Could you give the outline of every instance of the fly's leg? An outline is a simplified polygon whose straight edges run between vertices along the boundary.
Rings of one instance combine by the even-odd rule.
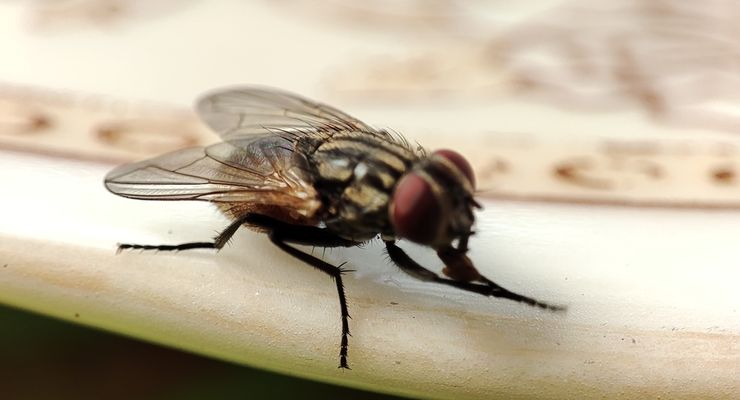
[[[220,233],[216,236],[212,242],[193,242],[174,245],[153,245],[131,244],[118,244],[118,252],[125,250],[138,250],[175,251],[195,249],[215,249],[217,250],[223,248],[238,229],[238,228],[246,222],[247,216],[235,220]]]
[[[504,298],[524,303],[533,306],[553,311],[565,311],[567,307],[560,305],[555,305],[543,302],[508,290],[502,287],[484,276],[480,275],[479,281],[483,282],[489,288],[490,296]]]
[[[477,279],[484,284],[482,284],[460,281],[441,277],[437,274],[423,267],[408,256],[404,250],[399,247],[392,241],[386,241],[385,243],[388,254],[390,258],[400,269],[413,277],[423,281],[434,282],[454,287],[463,290],[487,296],[503,298],[554,311],[564,311],[564,307],[545,303],[510,291],[504,288],[485,277],[481,276]]]
[[[329,275],[335,282],[339,299],[342,324],[342,334],[340,350],[340,368],[350,369],[347,362],[348,348],[348,336],[350,336],[348,319],[350,318],[346,300],[342,278],[342,274],[346,271],[339,266],[335,266],[289,245],[288,242],[298,244],[328,247],[348,247],[358,245],[362,243],[341,238],[325,229],[316,227],[296,225],[292,225],[260,215],[252,214],[246,222],[266,230],[271,241],[279,248],[299,260],[304,262]]]
[[[311,245],[325,247],[349,247],[361,244],[360,242],[344,239],[322,228],[290,224],[265,216],[257,214],[246,214],[233,222],[211,242],[196,242],[177,245],[151,245],[123,244],[119,245],[119,251],[129,249],[157,250],[170,251],[194,249],[198,248],[219,249],[223,247],[238,229],[241,225],[245,224],[260,228],[266,231],[271,241],[282,250],[294,257],[322,271],[332,277],[335,281],[339,298],[342,323],[342,335],[340,351],[340,368],[350,369],[347,362],[348,348],[348,336],[350,336],[348,319],[350,318],[343,286],[342,275],[346,270],[341,269],[341,265],[337,267],[301,251],[287,244],[287,242],[305,245]]]
[[[279,229],[291,232],[290,241],[294,243],[327,247],[351,247],[361,243],[338,237],[324,229],[308,226],[292,225],[258,214],[246,214],[230,224],[210,242],[192,242],[175,245],[158,245],[124,244],[118,244],[118,252],[125,250],[141,250],[174,251],[197,249],[213,249],[218,250],[224,247],[242,225],[247,224],[263,228],[269,231]]]
[[[318,269],[332,277],[335,282],[339,298],[342,323],[342,335],[340,349],[340,368],[350,369],[347,361],[348,349],[348,337],[350,335],[348,319],[350,318],[347,305],[342,278],[343,271],[339,265],[339,268],[309,254],[303,252],[287,244],[284,238],[280,232],[274,231],[269,236],[271,241],[282,250],[294,257]]]

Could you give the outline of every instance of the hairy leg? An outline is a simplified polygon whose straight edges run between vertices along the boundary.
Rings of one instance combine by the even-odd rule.
[[[508,299],[549,310],[556,311],[564,311],[566,307],[548,304],[510,291],[504,288],[483,276],[480,276],[479,280],[482,284],[469,282],[459,281],[441,277],[437,274],[423,267],[408,256],[404,250],[399,247],[392,241],[386,241],[385,243],[388,254],[391,260],[402,270],[412,276],[423,281],[434,282],[454,287],[463,290],[480,294],[485,296],[489,296]]]
[[[230,239],[235,233],[239,227],[246,223],[247,215],[234,221],[223,230],[220,234],[216,236],[212,242],[192,242],[175,245],[153,245],[131,244],[118,244],[118,252],[125,250],[134,250],[138,249],[145,250],[168,251],[175,251],[195,249],[221,249]]]
[[[258,214],[246,214],[233,222],[218,235],[213,242],[194,242],[175,245],[155,245],[121,244],[118,248],[119,252],[123,250],[134,249],[168,251],[176,251],[202,248],[209,249],[221,249],[242,225],[247,224],[266,231],[271,241],[279,248],[294,257],[329,275],[335,281],[340,304],[342,337],[340,348],[340,368],[349,368],[347,360],[348,348],[349,325],[348,321],[350,317],[347,305],[342,278],[342,274],[347,271],[339,266],[335,266],[291,246],[288,243],[326,247],[349,247],[361,244],[362,243],[342,238],[323,228],[291,224]]]

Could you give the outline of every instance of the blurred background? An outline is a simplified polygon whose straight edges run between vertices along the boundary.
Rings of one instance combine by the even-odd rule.
[[[114,164],[154,155],[170,149],[216,140],[203,131],[189,110],[194,98],[211,88],[239,84],[257,84],[278,87],[323,100],[369,122],[391,127],[428,145],[454,145],[470,158],[479,174],[486,199],[569,204],[615,205],[662,210],[723,210],[734,213],[740,206],[736,167],[740,158],[740,95],[739,5],[736,1],[616,0],[605,2],[574,0],[481,1],[477,0],[254,1],[150,0],[3,0],[0,9],[0,152]],[[248,369],[60,322],[11,308],[0,308],[0,393],[11,399],[82,398],[176,398],[233,397],[385,398],[374,394]],[[16,224],[0,225],[1,234],[24,238],[37,234]],[[718,296],[714,304],[724,304],[728,298]]]

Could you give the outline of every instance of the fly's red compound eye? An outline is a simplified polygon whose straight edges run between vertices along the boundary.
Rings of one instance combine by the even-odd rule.
[[[452,150],[445,149],[435,151],[432,155],[436,155],[444,158],[452,163],[467,177],[473,188],[475,188],[475,179],[472,167],[466,159],[460,154]]]
[[[399,236],[421,244],[430,244],[437,238],[440,227],[440,214],[441,208],[429,184],[417,174],[412,172],[405,175],[397,184],[393,197],[392,205],[390,209],[390,219],[395,231]]]

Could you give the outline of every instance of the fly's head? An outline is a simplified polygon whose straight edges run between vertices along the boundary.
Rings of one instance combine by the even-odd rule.
[[[396,185],[389,209],[389,216],[395,232],[398,236],[435,249],[448,267],[460,272],[459,280],[474,280],[475,276],[467,276],[461,271],[474,269],[465,255],[469,236],[471,236],[474,219],[473,209],[481,206],[474,200],[475,180],[472,168],[463,156],[451,150],[438,150],[422,160],[401,178]]]

